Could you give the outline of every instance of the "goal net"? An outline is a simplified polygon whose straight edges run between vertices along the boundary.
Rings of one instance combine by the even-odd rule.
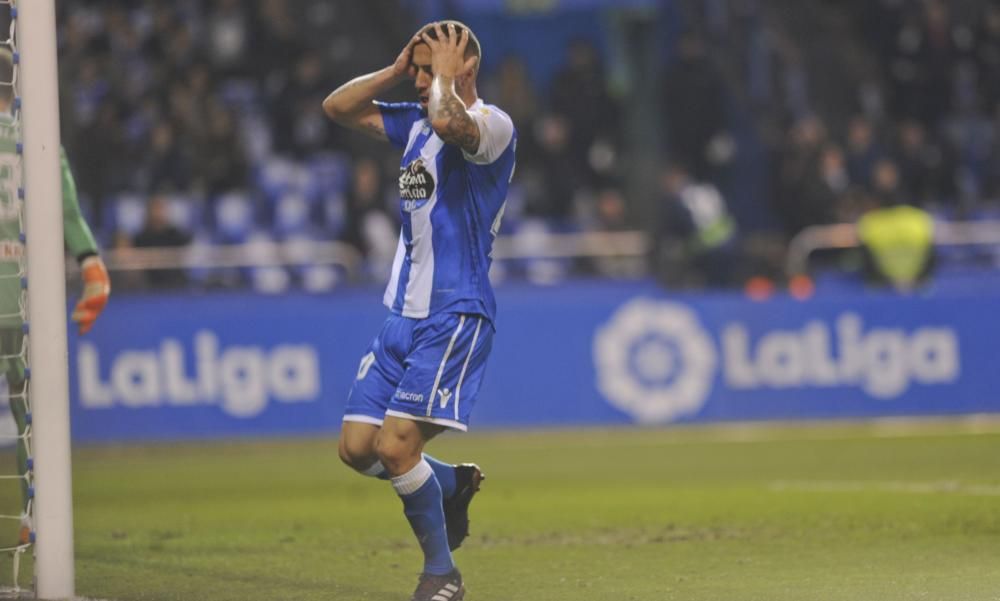
[[[6,416],[0,411],[0,442],[8,443],[8,461],[0,461],[0,465],[15,466],[0,476],[0,482],[13,483],[18,492],[2,496],[9,506],[0,509],[0,553],[10,558],[11,578],[0,594],[9,598],[65,599],[74,597],[74,579],[66,325],[66,305],[61,186],[55,12],[54,0],[0,0],[0,23],[10,25],[0,39],[0,139],[0,393],[6,388]]]

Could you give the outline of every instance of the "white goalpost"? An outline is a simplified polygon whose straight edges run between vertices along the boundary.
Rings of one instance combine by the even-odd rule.
[[[33,460],[35,543],[35,594],[38,599],[69,599],[75,595],[71,475],[65,268],[61,190],[56,28],[54,0],[10,0],[10,6],[15,24],[17,66],[23,146],[23,175],[28,295],[28,354],[33,415],[31,419]]]

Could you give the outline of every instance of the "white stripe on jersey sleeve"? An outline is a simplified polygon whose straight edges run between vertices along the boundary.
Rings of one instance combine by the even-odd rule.
[[[492,163],[498,159],[508,147],[513,136],[514,127],[511,118],[493,105],[486,106],[481,100],[477,100],[467,112],[480,129],[480,142],[478,150],[475,154],[466,153],[463,149],[463,154],[468,161],[483,165]]]

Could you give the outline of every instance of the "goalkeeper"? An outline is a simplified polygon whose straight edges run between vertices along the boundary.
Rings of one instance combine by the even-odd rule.
[[[11,114],[13,91],[11,84],[0,84],[0,372],[6,379],[11,410],[16,420],[19,435],[24,435],[27,423],[27,409],[25,369],[26,349],[24,345],[21,278],[21,259],[23,248],[20,240],[21,224],[18,191],[20,179],[20,166],[16,156],[17,127]],[[80,262],[83,279],[82,297],[71,315],[81,334],[88,332],[107,302],[110,291],[109,277],[90,229],[80,213],[74,180],[64,152],[61,152],[62,195],[65,243],[69,251]],[[28,514],[28,482],[22,477],[22,517],[18,544],[29,544],[32,528]],[[11,51],[0,47],[0,82],[13,82],[13,63]],[[21,477],[27,473],[28,450],[25,439],[19,437],[17,447],[18,469]]]

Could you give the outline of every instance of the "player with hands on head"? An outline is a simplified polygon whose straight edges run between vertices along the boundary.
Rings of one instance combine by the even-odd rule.
[[[347,400],[339,447],[340,459],[362,474],[390,480],[424,553],[424,568],[411,601],[461,601],[466,591],[452,554],[468,535],[468,507],[484,476],[476,464],[449,465],[423,453],[426,443],[444,430],[465,431],[480,388],[493,339],[496,305],[489,277],[491,248],[502,218],[508,186],[513,175],[517,134],[508,115],[479,99],[475,86],[482,55],[480,43],[468,27],[453,20],[429,24],[409,40],[392,65],[352,80],[333,91],[322,104],[327,115],[336,122],[403,149],[399,179],[401,232],[393,269],[382,301],[391,312],[363,357]],[[375,98],[408,79],[413,82],[417,103],[383,103]]]

